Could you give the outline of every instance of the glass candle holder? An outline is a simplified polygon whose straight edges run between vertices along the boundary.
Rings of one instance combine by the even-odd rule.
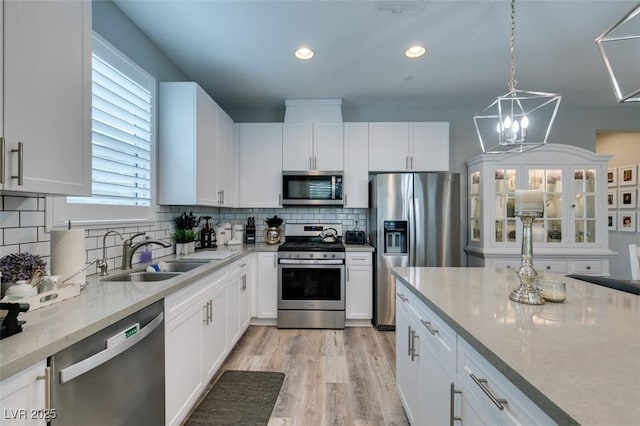
[[[521,218],[523,226],[521,253],[521,265],[517,272],[520,283],[519,288],[513,290],[509,296],[510,300],[520,303],[532,305],[540,305],[546,303],[540,292],[536,287],[536,281],[537,273],[533,266],[533,250],[532,227],[533,221],[537,218],[542,217],[543,211],[516,211],[516,216]]]

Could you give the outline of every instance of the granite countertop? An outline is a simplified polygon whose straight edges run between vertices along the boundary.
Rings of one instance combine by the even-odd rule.
[[[572,420],[583,425],[638,425],[640,420],[640,407],[638,403],[640,392],[640,296],[627,293],[565,277],[545,273],[545,278],[561,280],[567,283],[567,298],[565,303],[549,303],[539,306],[519,304],[509,300],[508,295],[518,282],[514,271],[510,269],[472,268],[395,268],[392,273],[409,287],[413,293],[453,328],[470,344],[552,418]]]
[[[22,332],[4,339],[0,341],[0,381],[91,335],[107,326],[204,277],[252,252],[277,250],[277,245],[256,244],[248,245],[225,246],[211,251],[234,251],[233,255],[222,260],[212,260],[206,265],[184,273],[174,278],[164,281],[141,283],[117,282],[100,282],[97,275],[88,276],[86,285],[79,296],[32,311],[20,314],[18,319],[26,321]],[[173,260],[176,256],[168,256],[154,261]],[[117,275],[121,270],[112,270],[110,275]]]

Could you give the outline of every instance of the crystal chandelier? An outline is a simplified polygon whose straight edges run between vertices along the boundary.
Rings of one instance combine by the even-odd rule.
[[[517,81],[515,77],[515,0],[511,0],[511,7],[510,70],[509,91],[500,97],[473,117],[475,126],[480,142],[483,153],[522,152],[546,144],[551,128],[556,116],[561,99],[560,95],[552,93],[517,90]]]
[[[640,2],[625,16],[595,40],[608,72],[618,103],[640,102]]]

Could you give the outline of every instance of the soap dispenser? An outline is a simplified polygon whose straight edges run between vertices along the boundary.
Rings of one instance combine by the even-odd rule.
[[[150,243],[149,245],[148,243],[144,245],[143,249],[140,254],[140,262],[143,263],[151,263],[153,258],[153,253]],[[151,238],[148,236],[146,236],[145,240],[149,240]]]

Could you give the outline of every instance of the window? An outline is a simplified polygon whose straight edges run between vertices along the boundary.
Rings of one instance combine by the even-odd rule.
[[[100,37],[93,34],[92,71],[92,195],[88,197],[67,197],[54,208],[54,226],[70,220],[76,222],[134,222],[152,220],[154,200],[153,182],[155,135],[155,79]]]

